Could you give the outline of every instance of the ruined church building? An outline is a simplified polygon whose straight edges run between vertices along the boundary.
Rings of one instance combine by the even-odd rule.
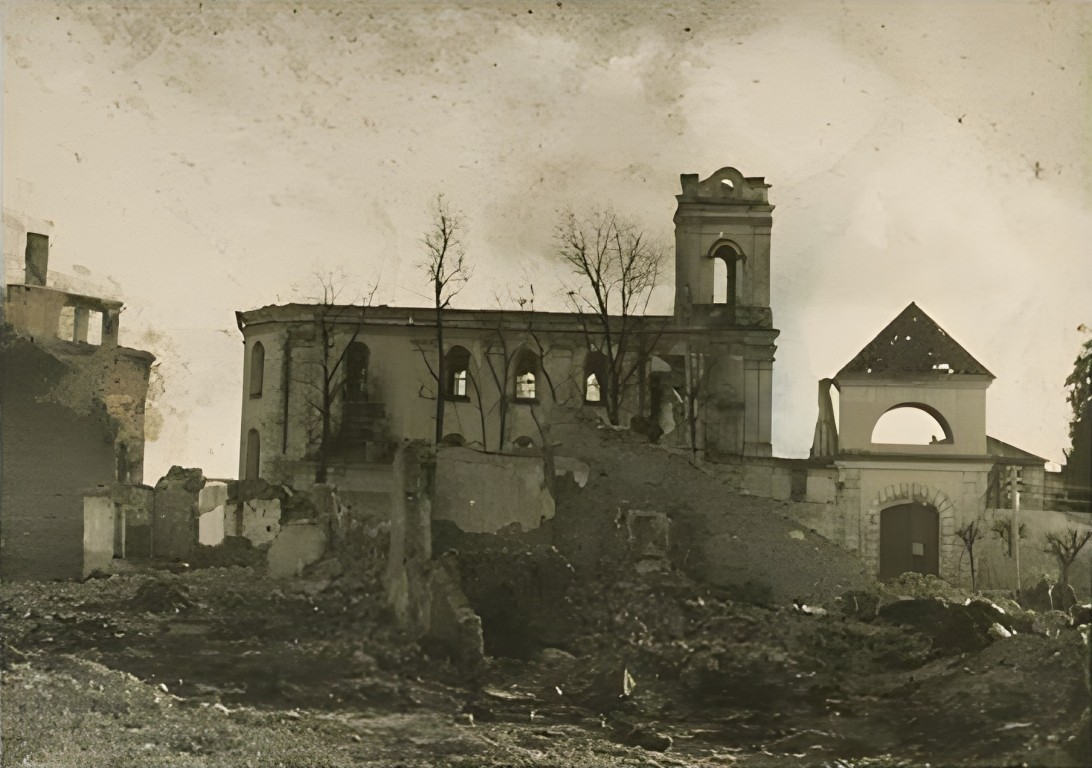
[[[957,531],[973,519],[1005,521],[1014,502],[1006,480],[1018,473],[1028,488],[1023,507],[1039,513],[1026,519],[1030,536],[1075,523],[1071,512],[1047,510],[1062,488],[1054,473],[1045,472],[1045,459],[986,435],[986,391],[995,376],[913,302],[832,379],[821,381],[818,424],[809,461],[771,458],[772,367],[777,336],[770,306],[771,212],[765,181],[724,167],[706,179],[684,174],[675,214],[675,299],[673,315],[638,317],[639,365],[625,392],[620,424],[637,426],[667,445],[694,449],[711,460],[725,460],[740,465],[739,491],[810,504],[788,505],[784,514],[861,556],[871,571],[884,578],[911,571],[957,580],[965,567]],[[329,349],[346,352],[328,413],[332,427],[324,458],[327,480],[341,488],[367,492],[398,440],[435,438],[436,393],[445,398],[443,442],[491,452],[534,453],[548,436],[549,410],[557,405],[602,410],[607,385],[602,347],[577,314],[528,311],[445,310],[445,380],[439,388],[431,369],[438,357],[433,308],[351,307],[293,304],[236,313],[246,345],[239,476],[305,486],[315,479],[322,444],[316,382],[323,372],[322,337],[334,340]],[[878,428],[899,409],[913,409],[935,422],[935,436],[921,444],[883,441]],[[1010,556],[992,558],[989,577],[1012,582]],[[841,395],[837,421],[830,396],[832,385]]]
[[[675,314],[634,318],[644,353],[624,397],[623,425],[638,414],[664,432],[663,440],[689,446],[692,425],[696,444],[710,456],[771,456],[771,394],[775,339],[770,302],[770,241],[773,210],[763,178],[747,178],[734,168],[722,168],[703,181],[695,174],[684,174],[675,217]],[[391,439],[433,439],[437,385],[430,366],[436,359],[435,309],[426,307],[333,307],[289,303],[236,313],[246,344],[239,476],[288,482],[314,477],[322,409],[316,406],[316,380],[323,368],[320,339],[323,325],[331,328],[337,354],[348,345],[331,414],[336,426],[329,451],[330,481],[349,488],[366,483],[368,463],[384,460]],[[535,420],[555,405],[602,408],[607,383],[602,353],[588,338],[583,320],[576,313],[452,309],[444,311],[445,369],[442,394],[446,399],[443,433],[447,441],[492,451],[533,450],[542,440]],[[685,405],[688,393],[702,390],[700,409],[691,417]]]

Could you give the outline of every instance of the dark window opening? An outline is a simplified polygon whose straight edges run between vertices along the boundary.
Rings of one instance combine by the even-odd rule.
[[[466,441],[463,435],[459,433],[449,433],[444,435],[442,439],[441,444],[445,446],[450,446],[461,447],[466,445]]]
[[[250,373],[250,381],[249,394],[251,398],[259,398],[262,396],[264,381],[264,372],[265,356],[264,347],[261,342],[256,342],[251,350]]]
[[[370,351],[367,345],[361,342],[354,341],[350,343],[346,352],[346,369],[345,392],[346,400],[350,402],[360,402],[369,400],[368,383],[368,369],[370,361]]]
[[[469,379],[470,357],[469,351],[459,345],[450,349],[445,357],[445,395],[450,400],[469,400]]]

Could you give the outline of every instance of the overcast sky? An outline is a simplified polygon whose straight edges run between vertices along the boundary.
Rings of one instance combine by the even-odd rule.
[[[1076,3],[701,2],[639,3],[571,2],[478,3],[86,2],[7,0],[3,5],[3,191],[5,207],[55,223],[51,269],[89,274],[126,300],[121,343],[157,353],[166,390],[155,400],[144,480],[153,483],[172,464],[203,467],[210,477],[236,475],[243,359],[233,311],[301,298],[310,273],[342,267],[358,275],[356,289],[378,277],[383,302],[426,304],[424,276],[415,268],[428,200],[442,190],[465,214],[475,276],[457,306],[492,308],[513,284],[534,283],[539,308],[561,308],[561,274],[550,244],[558,209],[608,203],[640,219],[648,232],[670,243],[679,173],[709,174],[724,165],[767,179],[774,204],[772,306],[780,337],[775,368],[774,449],[778,456],[806,456],[814,428],[816,379],[832,375],[911,301],[915,301],[998,377],[989,392],[989,433],[1054,460],[1062,460],[1068,415],[1063,384],[1083,339],[1076,326],[1092,322],[1092,221],[1089,5]],[[665,285],[653,309],[669,313],[672,291]]]

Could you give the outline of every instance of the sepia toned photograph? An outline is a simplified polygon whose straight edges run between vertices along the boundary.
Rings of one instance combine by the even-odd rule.
[[[1092,766],[1092,4],[1071,0],[631,0],[5,0],[1,5],[3,281],[0,291],[0,765],[42,768],[464,768]]]

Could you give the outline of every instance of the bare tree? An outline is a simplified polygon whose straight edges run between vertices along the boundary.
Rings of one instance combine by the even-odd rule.
[[[443,314],[452,300],[465,286],[472,274],[472,270],[465,258],[465,248],[461,238],[464,229],[461,214],[451,208],[443,194],[438,194],[430,211],[431,220],[422,241],[425,251],[420,266],[426,273],[432,286],[436,320],[437,355],[435,368],[432,372],[437,381],[435,442],[439,444],[443,439],[446,387],[445,355],[443,338],[444,322]]]
[[[664,247],[644,235],[636,225],[607,208],[580,219],[572,210],[564,215],[554,235],[560,258],[580,280],[582,286],[568,294],[574,308],[582,319],[589,350],[596,350],[604,354],[607,382],[601,382],[608,419],[615,425],[619,424],[626,389],[633,376],[644,363],[640,340],[641,328],[639,317],[645,313],[651,295],[658,282],[664,259]]]
[[[979,540],[984,533],[982,526],[983,521],[981,517],[972,521],[957,529],[956,533],[962,542],[969,559],[972,591],[973,593],[977,593],[977,583],[976,562],[974,552],[975,543]]]
[[[1070,568],[1081,550],[1092,537],[1092,529],[1080,532],[1075,527],[1069,527],[1061,532],[1051,532],[1046,534],[1045,538],[1049,551],[1056,557],[1060,570],[1060,580],[1063,604],[1062,609],[1066,610],[1069,606],[1065,605],[1070,592],[1069,579]]]
[[[345,384],[345,361],[352,344],[356,341],[363,327],[366,312],[378,287],[374,285],[360,303],[339,304],[338,300],[344,291],[345,276],[328,272],[315,275],[320,293],[312,307],[313,335],[317,343],[318,357],[308,363],[314,371],[301,380],[306,386],[303,400],[313,409],[318,422],[314,437],[317,444],[315,481],[320,484],[326,482],[333,439],[335,412]],[[352,329],[348,338],[339,332],[340,328]]]

